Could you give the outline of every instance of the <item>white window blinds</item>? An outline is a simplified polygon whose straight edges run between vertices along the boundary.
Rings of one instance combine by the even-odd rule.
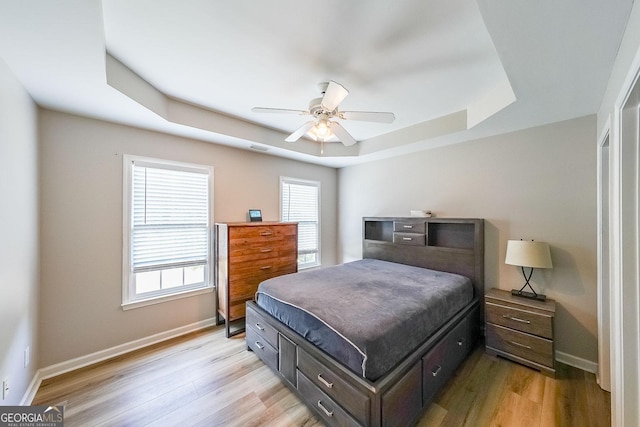
[[[317,182],[296,180],[287,178],[281,178],[281,205],[282,221],[298,222],[298,253],[303,254],[318,253],[319,249],[319,183]]]
[[[189,266],[204,265],[208,263],[209,243],[209,174],[207,170],[188,170],[177,167],[153,165],[143,162],[133,162],[133,178],[131,258],[131,265],[134,273],[147,271]]]

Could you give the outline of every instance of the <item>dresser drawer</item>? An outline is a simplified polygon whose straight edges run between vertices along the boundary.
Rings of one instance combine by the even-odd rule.
[[[265,340],[275,348],[278,348],[278,333],[275,328],[274,328],[264,321],[261,316],[251,309],[246,309],[246,326],[252,327],[255,333]]]
[[[486,346],[501,351],[506,352],[548,367],[553,367],[554,363],[553,345],[553,341],[543,338],[517,331],[502,326],[486,323]]]
[[[242,262],[260,259],[286,257],[293,255],[297,256],[297,239],[292,235],[291,238],[279,241],[262,242],[258,242],[251,244],[239,245],[233,246],[230,250],[229,258],[230,262]]]
[[[249,226],[229,227],[229,240],[230,244],[242,244],[263,243],[273,241],[283,240],[284,238],[297,235],[297,224],[281,224],[277,225]]]
[[[302,372],[318,388],[329,396],[341,402],[346,410],[350,412],[353,416],[364,423],[368,420],[369,408],[369,397],[355,389],[349,384],[334,374],[328,369],[313,359],[303,350],[298,348],[298,370]]]
[[[298,390],[302,397],[311,407],[315,408],[325,422],[330,425],[343,426],[361,426],[347,412],[330,397],[321,390],[308,378],[304,374],[298,370],[297,375]]]
[[[261,360],[267,365],[277,372],[278,369],[278,352],[272,345],[268,343],[266,339],[257,332],[254,328],[250,326],[246,328],[246,343]]]
[[[394,221],[394,232],[404,232],[422,234],[426,234],[426,222],[421,222],[399,221]]]
[[[550,339],[553,337],[553,318],[550,316],[525,310],[518,309],[494,303],[487,300],[485,305],[486,309],[486,321],[493,324],[505,326],[516,330],[543,337]]]
[[[263,258],[239,260],[233,259],[229,261],[229,275],[240,274],[248,272],[256,273],[257,272],[268,272],[272,270],[284,267],[289,267],[293,265],[292,260],[293,251],[285,256],[275,256],[271,255],[267,257]]]
[[[424,246],[426,243],[426,236],[423,234],[414,233],[394,232],[393,235],[393,243],[420,246]]]

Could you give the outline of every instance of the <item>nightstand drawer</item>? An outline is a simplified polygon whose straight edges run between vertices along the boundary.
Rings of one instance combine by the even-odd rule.
[[[509,353],[545,366],[553,367],[553,341],[517,331],[497,325],[486,323],[486,345],[491,348]]]
[[[505,326],[520,331],[550,339],[554,338],[553,337],[552,317],[545,315],[529,311],[516,309],[487,301],[485,305],[486,309],[486,321],[493,324]]]

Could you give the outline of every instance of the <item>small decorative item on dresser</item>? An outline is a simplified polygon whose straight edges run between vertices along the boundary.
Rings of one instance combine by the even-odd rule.
[[[541,371],[545,375],[555,377],[554,338],[553,320],[555,315],[555,301],[548,299],[544,301],[516,298],[508,291],[493,288],[485,294],[486,350],[488,354],[501,356]]]
[[[520,290],[513,289],[511,293],[516,296],[544,301],[546,296],[535,292],[530,283],[534,268],[552,268],[552,264],[549,247],[548,243],[542,242],[519,240],[508,240],[505,263],[512,265],[520,266],[525,279],[525,283]],[[525,266],[531,269],[528,276],[525,274]],[[528,286],[531,292],[523,290]]]

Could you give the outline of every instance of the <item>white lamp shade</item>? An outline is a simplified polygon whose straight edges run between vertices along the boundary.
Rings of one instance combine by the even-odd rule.
[[[552,268],[552,262],[548,243],[544,242],[517,240],[509,240],[507,243],[507,247],[505,263],[507,264],[526,267],[539,268]]]

